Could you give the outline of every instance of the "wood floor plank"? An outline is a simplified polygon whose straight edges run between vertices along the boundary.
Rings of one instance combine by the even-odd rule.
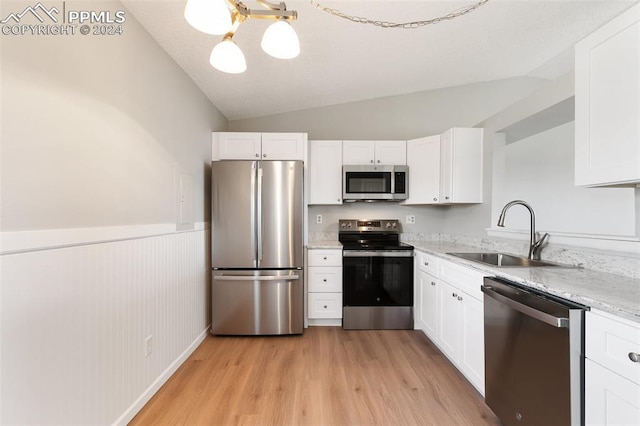
[[[500,425],[499,421],[484,403],[483,399],[432,343],[420,331],[404,330],[369,330],[345,331],[338,327],[314,327],[306,330],[302,336],[256,337],[208,337],[129,424],[134,425],[307,425],[312,426],[331,425]]]

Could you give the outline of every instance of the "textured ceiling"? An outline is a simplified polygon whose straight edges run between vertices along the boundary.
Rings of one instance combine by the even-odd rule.
[[[186,72],[220,111],[230,120],[234,120],[473,83],[520,76],[527,76],[552,79],[573,69],[573,44],[639,0],[492,0],[471,13],[453,20],[410,30],[383,28],[351,22],[325,13],[305,0],[288,0],[287,7],[298,11],[298,20],[292,23],[300,39],[301,55],[293,60],[281,60],[270,57],[259,48],[262,34],[271,21],[250,19],[241,25],[234,38],[247,57],[247,72],[237,75],[224,74],[211,67],[208,62],[211,49],[222,38],[201,33],[189,26],[183,18],[185,0],[123,0],[124,4],[151,35]],[[350,14],[380,20],[399,22],[430,19],[472,4],[475,0],[368,1],[364,0],[330,1],[317,0],[322,4]],[[249,8],[259,8],[256,1],[243,1]]]

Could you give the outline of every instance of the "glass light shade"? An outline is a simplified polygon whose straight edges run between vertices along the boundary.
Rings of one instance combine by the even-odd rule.
[[[228,73],[236,74],[244,72],[246,69],[246,61],[244,55],[238,46],[230,39],[225,39],[216,45],[213,49],[210,58],[210,64],[215,68],[223,72]]]
[[[271,56],[281,59],[289,59],[297,57],[300,52],[300,44],[296,33],[289,23],[284,20],[278,20],[267,28],[263,36],[261,43],[262,49]]]
[[[185,18],[189,24],[198,30],[208,34],[219,35],[225,34],[231,30],[232,26],[231,13],[227,5],[226,0],[188,0],[184,12]]]

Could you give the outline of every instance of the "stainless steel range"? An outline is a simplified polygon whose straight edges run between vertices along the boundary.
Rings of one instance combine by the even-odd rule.
[[[413,279],[413,246],[400,242],[400,224],[398,220],[387,220],[352,219],[339,221],[339,240],[343,246],[343,329],[413,329],[413,304],[414,300]]]

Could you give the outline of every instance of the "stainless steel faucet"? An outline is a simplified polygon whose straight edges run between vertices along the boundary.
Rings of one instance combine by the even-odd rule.
[[[505,205],[499,217],[497,226],[504,227],[505,216],[508,209],[514,205],[521,205],[527,208],[530,214],[530,238],[528,258],[532,260],[540,260],[540,254],[542,245],[549,235],[547,232],[538,240],[536,240],[535,219],[535,214],[533,209],[527,202],[520,200],[514,200]]]

